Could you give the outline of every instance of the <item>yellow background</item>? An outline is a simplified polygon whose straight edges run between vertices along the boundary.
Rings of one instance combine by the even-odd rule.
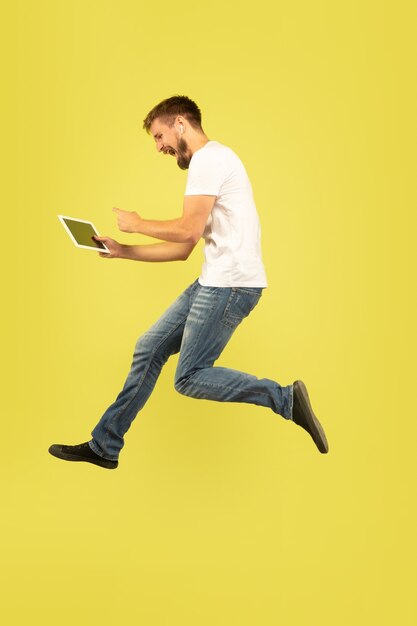
[[[2,19],[3,96],[2,101],[2,327],[1,616],[4,624],[145,624],[150,626],[349,625],[415,625],[416,552],[415,455],[417,428],[414,394],[415,378],[415,189],[415,10],[411,2],[332,1],[171,3],[48,1],[11,2]],[[128,243],[142,239],[118,232],[111,206],[138,211],[143,217],[164,219],[179,216],[186,177],[172,159],[157,154],[153,141],[142,129],[142,119],[157,102],[176,93],[190,95],[201,107],[206,135],[232,147],[243,160],[251,179],[262,224],[264,259],[270,284],[259,306],[237,332],[218,363],[290,384],[299,377],[306,382],[312,403],[327,432],[331,453],[322,456],[304,431],[261,407],[190,400],[176,393],[172,383],[177,357],[168,363],[149,402],[130,428],[117,471],[59,461],[47,453],[50,443],[79,443],[90,438],[90,431],[123,385],[136,339],[199,273],[202,259],[201,244],[187,263],[149,264],[104,259],[73,246],[56,217],[58,213],[93,220],[100,232]]]

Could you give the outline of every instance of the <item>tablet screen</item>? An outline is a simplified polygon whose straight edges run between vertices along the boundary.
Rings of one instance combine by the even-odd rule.
[[[61,217],[61,219],[78,245],[107,251],[106,247],[103,243],[92,239],[93,235],[98,235],[91,223],[65,217]]]

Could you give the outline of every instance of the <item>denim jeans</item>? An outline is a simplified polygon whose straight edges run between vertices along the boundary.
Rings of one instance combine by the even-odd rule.
[[[276,382],[267,378],[259,379],[252,375],[228,368],[213,366],[239,324],[254,309],[262,294],[262,288],[236,287],[230,288],[201,286],[197,279],[177,299],[154,325],[137,340],[131,367],[123,388],[112,405],[107,409],[91,433],[92,439],[89,443],[92,450],[101,456],[116,461],[124,444],[124,435],[152,392],[162,368],[170,356],[176,353],[180,354],[175,376],[175,388],[179,393],[195,398],[227,402],[242,402],[268,407],[286,419],[292,420],[293,394],[293,385],[282,387]]]

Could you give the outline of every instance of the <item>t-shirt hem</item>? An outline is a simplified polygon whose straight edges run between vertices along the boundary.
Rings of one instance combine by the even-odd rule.
[[[198,279],[199,284],[203,286],[210,287],[218,287],[231,288],[236,287],[263,288],[267,288],[268,284],[264,281],[255,282],[253,281],[244,281],[240,280],[232,281],[226,281],[208,280],[200,277]]]

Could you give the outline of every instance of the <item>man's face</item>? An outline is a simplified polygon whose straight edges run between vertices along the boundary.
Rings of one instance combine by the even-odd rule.
[[[184,170],[188,169],[191,158],[190,150],[185,140],[176,129],[176,123],[171,127],[166,124],[157,118],[152,123],[150,127],[150,131],[156,143],[156,148],[158,152],[162,152],[176,157],[178,166]]]

